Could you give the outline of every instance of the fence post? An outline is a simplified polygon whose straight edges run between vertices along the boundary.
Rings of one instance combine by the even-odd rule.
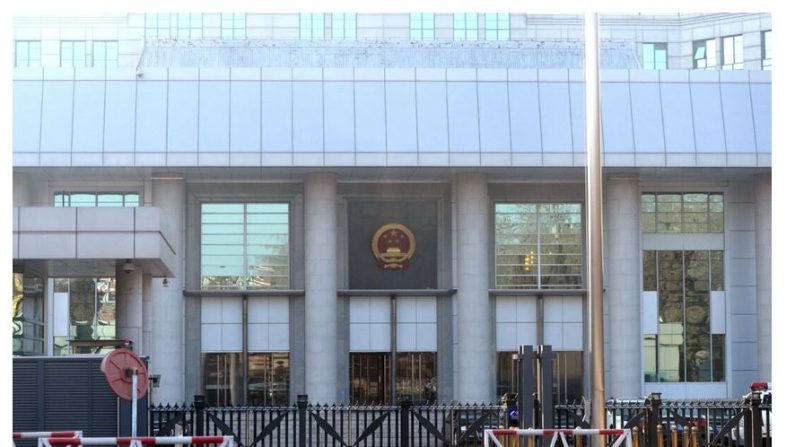
[[[297,395],[298,421],[298,439],[299,447],[306,447],[307,443],[306,434],[306,425],[308,401],[308,395],[304,394]]]
[[[659,446],[656,434],[656,428],[660,423],[659,419],[661,403],[661,393],[650,393],[644,403],[645,441],[645,447],[664,447],[660,445]]]
[[[399,400],[400,410],[400,447],[409,447],[409,430],[410,408],[412,404],[410,395],[401,395]]]
[[[194,429],[193,433],[197,436],[204,436],[204,411],[207,405],[206,406],[205,395],[194,395],[194,402],[193,404],[195,412],[194,423]]]
[[[750,401],[751,436],[751,440],[750,447],[762,447],[762,416],[760,407],[761,401],[761,391],[753,391]]]

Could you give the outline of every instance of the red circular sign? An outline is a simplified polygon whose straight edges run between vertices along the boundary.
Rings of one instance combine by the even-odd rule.
[[[136,400],[144,396],[148,389],[148,371],[143,361],[134,353],[127,349],[119,348],[106,355],[101,364],[100,370],[104,373],[109,385],[115,394],[125,400],[132,400],[132,374],[137,371],[137,377]]]

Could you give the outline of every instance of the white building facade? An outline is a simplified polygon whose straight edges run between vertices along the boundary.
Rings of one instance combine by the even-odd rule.
[[[71,355],[106,352],[115,340],[130,339],[160,379],[153,402],[181,402],[203,393],[211,404],[287,404],[301,393],[318,402],[390,403],[407,393],[417,402],[487,402],[511,390],[511,353],[524,343],[552,345],[556,400],[579,399],[588,389],[585,244],[585,143],[582,20],[580,16],[509,14],[305,14],[137,14],[80,18],[16,17],[13,113],[14,351],[16,355]],[[602,119],[604,176],[606,385],[608,397],[631,398],[658,391],[668,398],[730,397],[771,376],[771,31],[769,14],[606,15],[602,21]]]

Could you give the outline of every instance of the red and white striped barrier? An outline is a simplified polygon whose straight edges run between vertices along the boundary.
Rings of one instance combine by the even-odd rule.
[[[84,446],[102,445],[138,447],[156,445],[182,445],[205,444],[216,444],[222,447],[233,447],[233,436],[173,436],[171,437],[108,437],[78,438],[39,438],[39,447],[46,447],[75,445]]]
[[[82,437],[82,431],[51,431],[47,432],[13,432],[13,441],[28,439],[51,438],[77,438]],[[16,446],[15,442],[13,445]]]
[[[570,447],[565,436],[619,436],[611,445],[611,447],[621,447],[622,443],[626,447],[632,447],[631,430],[627,429],[488,429],[484,431],[484,447],[496,446],[497,447],[503,447],[496,436],[511,436],[515,437],[528,436],[537,436],[552,437],[550,447],[555,447],[559,440],[563,447]]]

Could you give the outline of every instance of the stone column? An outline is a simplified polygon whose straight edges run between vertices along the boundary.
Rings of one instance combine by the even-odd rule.
[[[169,403],[184,402],[184,378],[185,340],[183,332],[184,318],[184,300],[182,293],[184,286],[184,244],[186,192],[184,180],[152,180],[152,205],[161,209],[161,226],[164,236],[176,253],[174,264],[174,277],[168,278],[168,282],[164,285],[162,277],[152,277],[150,281],[151,301],[151,319],[150,373],[160,375],[160,387],[152,390],[153,403]]]
[[[130,339],[134,344],[135,353],[141,353],[143,322],[143,273],[140,265],[134,265],[134,270],[127,269],[125,261],[121,259],[116,266],[116,334],[118,339]]]
[[[306,390],[311,402],[335,402],[339,400],[337,394],[337,302],[336,207],[336,179],[334,173],[313,173],[306,176],[305,185],[305,320]]]
[[[149,356],[151,353],[151,349],[152,341],[151,337],[152,327],[152,311],[151,290],[152,280],[150,274],[144,274],[142,280],[142,337],[139,348],[140,355]]]
[[[770,381],[772,377],[772,334],[771,329],[772,319],[771,296],[772,298],[771,243],[772,214],[771,207],[771,177],[769,173],[757,176],[755,185],[756,273],[757,324],[758,359],[759,379],[763,381]]]
[[[462,402],[489,402],[495,400],[494,391],[496,384],[495,351],[493,314],[488,294],[489,282],[489,217],[490,211],[486,176],[482,174],[467,173],[458,175],[456,180],[457,216],[457,280],[459,372],[458,400]]]
[[[611,178],[607,182],[606,191],[607,243],[604,245],[607,256],[607,298],[610,311],[609,320],[605,325],[608,331],[606,335],[609,341],[609,388],[613,398],[637,398],[642,394],[641,373],[638,369],[643,367],[641,360],[642,343],[641,324],[641,295],[640,199],[637,178]]]

